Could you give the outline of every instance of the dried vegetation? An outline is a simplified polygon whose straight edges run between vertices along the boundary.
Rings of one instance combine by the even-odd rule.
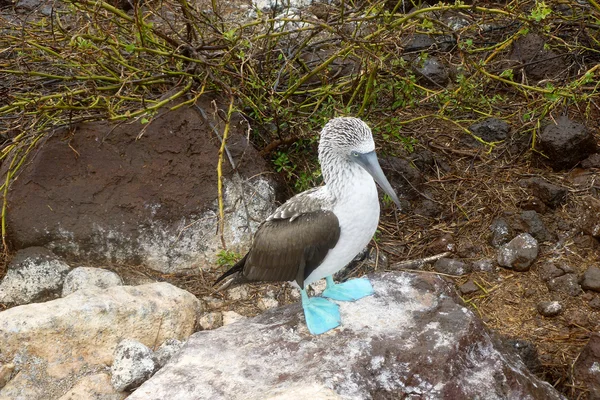
[[[333,115],[356,115],[372,124],[383,155],[407,158],[423,150],[432,155],[420,188],[439,211],[429,216],[393,213],[389,206],[376,243],[379,250],[395,261],[432,255],[432,242],[450,234],[458,256],[466,260],[495,258],[495,249],[487,244],[491,220],[504,213],[518,213],[530,194],[516,183],[523,177],[544,176],[547,180],[569,188],[568,203],[542,217],[557,237],[557,242],[544,244],[537,265],[548,260],[567,263],[580,272],[598,260],[598,249],[579,240],[578,219],[589,197],[600,198],[596,170],[553,172],[542,164],[543,156],[536,148],[536,137],[545,123],[565,113],[597,130],[599,117],[600,7],[597,3],[546,1],[483,2],[424,5],[392,1],[346,1],[315,5],[301,12],[258,11],[254,14],[234,2],[190,3],[185,0],[148,1],[126,12],[108,1],[68,0],[56,3],[51,14],[26,15],[4,10],[0,17],[0,132],[4,139],[0,156],[4,167],[2,218],[2,236],[6,235],[5,216],[9,209],[5,196],[21,165],[53,129],[93,120],[150,122],[168,109],[194,103],[201,96],[223,96],[232,109],[219,111],[226,120],[230,110],[239,111],[250,123],[252,141],[288,181],[292,192],[320,183],[315,167],[317,129]],[[463,298],[492,328],[506,335],[531,340],[542,354],[541,374],[572,399],[585,397],[585,390],[572,380],[569,370],[591,331],[598,328],[599,311],[592,311],[584,297],[564,297],[567,312],[554,320],[537,316],[536,303],[550,295],[535,267],[528,272],[497,271],[470,275],[481,291]],[[467,128],[474,122],[493,116],[509,122],[513,133],[503,142],[487,142],[475,136],[476,146],[470,145],[464,139],[473,136]],[[523,60],[514,54],[515,43],[532,32],[542,39],[543,56]],[[200,296],[210,293],[211,275],[195,279],[167,276]],[[428,78],[421,72],[434,55],[444,68],[440,80]],[[260,311],[250,301],[238,304],[242,313],[252,314]],[[290,301],[289,295],[280,293],[281,301]]]

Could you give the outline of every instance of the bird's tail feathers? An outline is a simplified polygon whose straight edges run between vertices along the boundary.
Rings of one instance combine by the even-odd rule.
[[[215,291],[221,291],[235,285],[246,282],[242,275],[242,273],[246,260],[247,255],[241,259],[231,268],[222,275],[214,282],[213,287],[215,287]]]

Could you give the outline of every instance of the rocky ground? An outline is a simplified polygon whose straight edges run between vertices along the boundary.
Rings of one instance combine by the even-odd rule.
[[[383,169],[404,203],[401,213],[384,199],[379,231],[367,252],[340,274],[340,278],[387,271],[403,271],[425,277],[435,274],[450,283],[463,303],[483,321],[483,325],[519,352],[528,369],[570,399],[600,398],[600,377],[594,367],[599,362],[600,326],[600,109],[593,99],[587,103],[568,100],[540,116],[540,100],[531,93],[566,82],[579,82],[584,89],[595,85],[594,66],[598,64],[598,26],[568,23],[590,9],[552,2],[552,13],[562,18],[551,33],[532,30],[507,43],[492,71],[499,75],[510,67],[517,86],[501,83],[486,88],[483,99],[490,104],[462,108],[449,119],[427,117],[443,113],[441,104],[426,102],[438,92],[462,92],[465,103],[473,105],[473,96],[457,77],[469,60],[453,46],[455,38],[471,27],[477,27],[476,44],[499,43],[519,28],[510,24],[489,26],[468,11],[427,15],[442,24],[453,36],[411,31],[401,41],[402,55],[417,85],[430,88],[400,107],[391,107],[399,93],[382,90],[366,119],[373,128]],[[207,126],[200,132],[189,127],[204,125],[208,121],[187,110],[148,126],[128,125],[115,131],[108,125],[83,126],[81,137],[103,138],[106,148],[87,147],[70,138],[71,132],[51,137],[29,172],[25,170],[13,188],[16,199],[9,228],[14,249],[39,244],[53,248],[65,259],[39,249],[8,253],[0,270],[0,316],[14,322],[20,305],[31,313],[68,311],[99,322],[96,331],[103,332],[98,343],[85,342],[91,331],[54,325],[53,319],[37,321],[38,329],[67,330],[82,343],[76,350],[87,355],[100,342],[108,347],[92,356],[112,368],[88,371],[82,387],[101,386],[112,379],[112,387],[119,391],[132,389],[165,363],[161,354],[179,346],[194,330],[209,330],[298,301],[298,293],[286,285],[249,285],[215,293],[211,283],[244,248],[243,241],[229,247],[235,252],[221,254],[220,265],[206,261],[195,265],[195,257],[213,258],[223,238],[213,234],[218,212],[206,190],[216,190],[214,183],[197,186],[192,178],[184,185],[168,171],[175,169],[187,179],[201,173],[203,183],[214,182],[219,143]],[[251,120],[257,133],[256,149],[245,151],[246,142],[232,150],[235,161],[264,156],[269,162],[277,159],[271,145],[264,140],[272,126]],[[314,141],[295,154],[294,141],[281,140],[273,148],[288,155],[307,170],[314,168],[316,148]],[[240,175],[240,187],[259,186],[250,180],[275,174],[261,159]],[[0,386],[28,382],[8,360],[0,359]],[[61,208],[40,203],[27,209],[27,202],[44,183]],[[276,165],[279,180],[288,183],[287,196],[296,191],[302,174]],[[274,206],[274,189],[261,196],[262,203],[250,212],[253,223]],[[77,398],[77,385],[67,379],[51,389],[53,394]],[[111,330],[126,318],[143,321],[159,330],[148,332],[140,322],[126,333]],[[126,224],[124,241],[108,230],[94,230],[101,222]],[[115,153],[114,149],[129,147],[140,130],[149,138],[144,148]],[[149,166],[142,176],[130,177],[138,168],[124,169],[142,157]],[[68,258],[72,236],[83,235],[77,258]],[[139,220],[158,216],[168,219],[171,225],[134,224]],[[51,372],[66,376],[82,365],[75,361]],[[143,207],[149,194],[171,208]],[[141,360],[137,376],[132,376],[127,353]],[[43,354],[53,364],[70,356],[57,351]],[[211,242],[202,234],[197,220],[208,221]],[[232,221],[227,243],[233,243],[240,225]],[[168,194],[148,190],[150,183],[170,188]],[[156,232],[159,225],[161,234],[138,239],[137,232]],[[204,167],[188,161],[201,155],[208,161]],[[242,10],[232,1],[230,9],[246,16],[249,3]],[[20,337],[11,338],[11,350],[18,354]],[[104,255],[92,261],[80,261],[95,251]],[[195,239],[205,245],[200,250],[186,246]],[[246,128],[240,127],[231,136],[244,139]],[[207,201],[212,208],[207,215],[198,212]],[[21,9],[32,10],[38,6],[19,1]],[[327,7],[311,11],[327,19]],[[47,239],[59,221],[65,228]],[[75,147],[85,162],[69,157]],[[154,248],[160,242],[160,251],[141,253],[139,249]],[[172,135],[166,143],[159,135],[167,131]],[[241,200],[226,202],[228,212]],[[56,165],[62,176],[47,172]],[[594,80],[579,81],[589,71]],[[135,336],[136,342],[120,341]],[[96,293],[95,286],[109,292]],[[159,316],[148,322],[148,314]],[[93,190],[84,185],[94,181]]]

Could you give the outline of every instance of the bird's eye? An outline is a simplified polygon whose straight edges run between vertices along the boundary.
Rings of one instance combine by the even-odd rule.
[[[358,157],[359,155],[360,154],[356,151],[352,151],[351,154],[353,157]]]

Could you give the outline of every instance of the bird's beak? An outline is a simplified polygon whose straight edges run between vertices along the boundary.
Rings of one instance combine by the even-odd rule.
[[[375,151],[367,153],[359,153],[358,156],[353,158],[355,161],[369,173],[386,194],[388,194],[400,211],[402,208],[399,199],[384,174],[379,164]]]

